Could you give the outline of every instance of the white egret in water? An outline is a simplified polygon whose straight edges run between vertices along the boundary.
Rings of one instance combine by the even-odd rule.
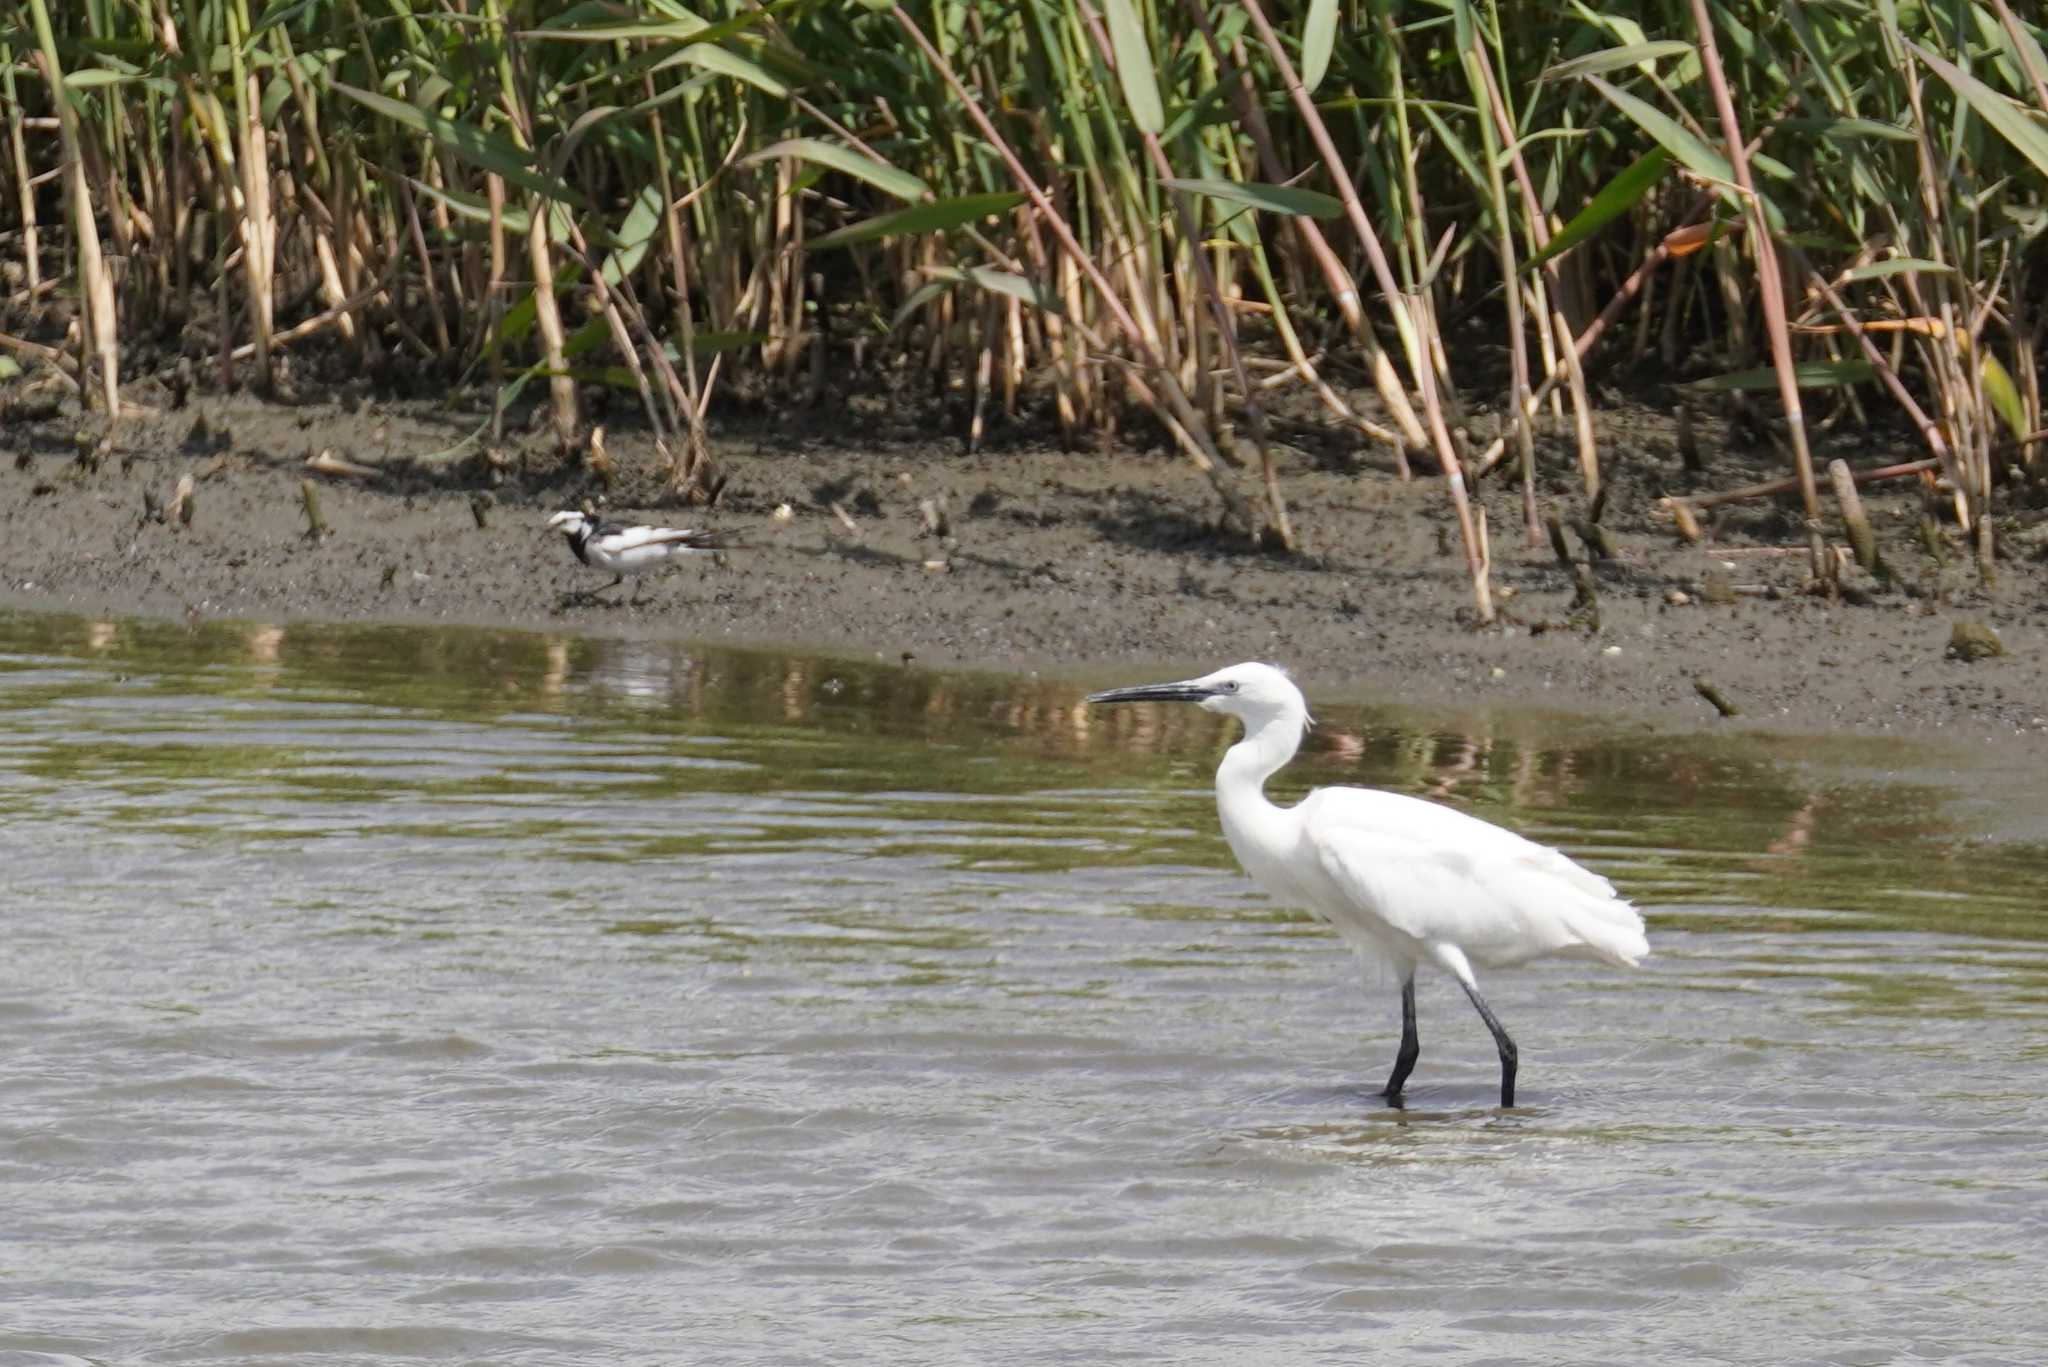
[[[1419,1054],[1414,989],[1416,968],[1430,962],[1455,977],[1494,1037],[1501,1063],[1501,1105],[1513,1106],[1518,1050],[1479,992],[1472,965],[1505,966],[1550,954],[1634,967],[1649,951],[1642,919],[1608,882],[1563,854],[1455,809],[1410,796],[1354,787],[1321,788],[1290,809],[1274,805],[1264,796],[1263,783],[1295,756],[1310,719],[1303,695],[1285,673],[1270,665],[1247,662],[1189,681],[1115,689],[1090,695],[1089,703],[1187,702],[1240,719],[1245,734],[1225,755],[1216,774],[1216,792],[1223,833],[1242,867],[1269,895],[1327,920],[1353,949],[1394,969],[1402,983],[1402,1038],[1384,1094],[1397,1104]]]

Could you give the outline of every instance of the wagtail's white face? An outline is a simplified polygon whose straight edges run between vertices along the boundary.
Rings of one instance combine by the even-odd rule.
[[[547,525],[548,530],[560,531],[569,536],[574,536],[583,531],[588,521],[584,513],[572,510],[558,512],[551,517]]]

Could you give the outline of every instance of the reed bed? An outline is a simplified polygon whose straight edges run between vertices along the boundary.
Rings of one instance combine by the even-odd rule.
[[[2048,65],[2041,22],[2003,0],[1656,0],[1623,17],[1568,0],[1494,6],[1459,0],[1038,0],[1034,3],[675,0],[15,0],[1,30],[0,353],[72,389],[111,426],[161,354],[123,366],[123,341],[182,328],[187,363],[223,384],[278,385],[292,349],[316,345],[495,395],[490,421],[437,460],[502,450],[505,412],[538,396],[555,450],[604,474],[609,459],[578,403],[592,383],[633,396],[673,495],[709,488],[708,424],[727,385],[801,399],[837,374],[906,370],[967,395],[966,442],[982,441],[995,412],[1044,414],[1074,443],[1152,424],[1213,487],[1223,533],[1285,550],[1294,543],[1268,410],[1298,390],[1331,426],[1440,481],[1457,515],[1478,618],[1491,619],[1489,532],[1471,482],[1516,478],[1531,544],[1543,537],[1551,462],[1584,491],[1577,515],[1597,524],[1604,482],[1587,374],[1655,359],[1700,392],[1757,391],[1803,509],[1816,577],[1830,572],[1822,494],[1895,469],[1815,477],[1810,422],[1900,414],[1927,449],[1909,473],[1934,482],[1990,572],[2001,495],[2041,479],[2042,230],[2048,216]],[[1445,338],[1477,316],[1499,345],[1460,355]],[[1681,532],[1709,500],[1754,488],[1674,502]]]

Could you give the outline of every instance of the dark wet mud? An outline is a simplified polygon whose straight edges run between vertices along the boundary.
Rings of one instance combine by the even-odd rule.
[[[1201,477],[1164,449],[1071,452],[1016,438],[971,455],[954,435],[876,403],[753,414],[722,425],[717,457],[728,478],[715,508],[663,508],[649,476],[601,488],[579,466],[516,452],[495,467],[471,457],[424,475],[414,458],[459,443],[477,419],[421,400],[383,403],[357,389],[288,404],[214,394],[131,418],[92,470],[79,463],[76,413],[14,402],[0,439],[0,603],[17,608],[166,617],[467,623],[806,647],[934,666],[1049,671],[1093,680],[1266,657],[1292,667],[1312,688],[1370,700],[1460,705],[1514,704],[1643,717],[1663,726],[1944,734],[1968,741],[2039,745],[2048,733],[2048,692],[2037,663],[2048,640],[2047,539],[2023,505],[2009,518],[1997,582],[1984,586],[1952,521],[1937,562],[1919,533],[1923,495],[1910,483],[1866,487],[1893,581],[1882,585],[1850,567],[1837,596],[1812,593],[1796,499],[1731,504],[1709,520],[1706,542],[1682,546],[1657,499],[1692,488],[1725,488],[1781,473],[1721,425],[1701,423],[1706,473],[1682,472],[1667,413],[1623,404],[1600,416],[1611,490],[1602,518],[1617,555],[1592,567],[1598,608],[1588,613],[1548,545],[1529,547],[1513,482],[1484,482],[1499,625],[1475,629],[1462,553],[1439,479],[1400,481],[1378,453],[1342,450],[1303,423],[1282,454],[1283,483],[1303,550],[1293,557],[1256,552],[1216,532],[1214,498]],[[648,581],[639,603],[576,600],[573,593],[605,583],[542,529],[549,513],[591,499],[627,518],[719,527],[750,544]],[[1956,622],[1988,625],[2006,653],[1970,661],[1948,650]],[[306,459],[324,451],[383,470],[369,476],[309,476]],[[607,439],[621,471],[646,472],[652,456],[629,430]],[[192,478],[190,522],[160,515],[186,475]],[[1823,438],[1820,459],[1878,449],[1840,434]],[[315,482],[326,534],[310,536],[301,485]],[[1568,483],[1540,491],[1569,518],[1583,511]],[[1741,715],[1723,719],[1697,686],[1702,678]]]

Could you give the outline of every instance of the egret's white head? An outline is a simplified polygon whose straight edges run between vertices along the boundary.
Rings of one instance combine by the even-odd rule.
[[[567,536],[574,537],[583,531],[589,523],[586,516],[582,511],[569,510],[558,512],[551,517],[547,525],[548,530],[561,532]]]
[[[1199,678],[1180,682],[1113,689],[1088,696],[1088,703],[1156,701],[1195,702],[1205,710],[1235,716],[1243,721],[1248,732],[1280,719],[1291,719],[1304,729],[1310,720],[1304,695],[1283,670],[1267,663],[1249,662],[1224,668]]]

